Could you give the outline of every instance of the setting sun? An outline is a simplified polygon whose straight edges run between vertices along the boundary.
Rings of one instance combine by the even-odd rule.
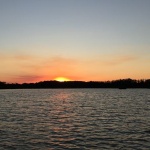
[[[61,82],[70,81],[70,79],[63,77],[58,77],[53,80],[55,80]]]

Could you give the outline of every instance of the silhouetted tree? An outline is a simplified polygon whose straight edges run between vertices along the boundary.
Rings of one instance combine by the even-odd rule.
[[[150,88],[150,79],[144,80],[145,79],[138,80],[134,80],[129,78],[127,79],[122,79],[110,81],[101,82],[93,81],[86,82],[82,81],[68,81],[64,82],[52,81],[43,81],[35,83],[22,83],[24,84],[12,83],[0,82],[0,89],[13,89],[30,88]]]

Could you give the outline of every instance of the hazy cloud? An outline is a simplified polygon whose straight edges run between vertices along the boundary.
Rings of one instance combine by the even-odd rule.
[[[104,64],[102,65],[111,66],[120,65],[126,63],[128,63],[134,61],[138,59],[138,57],[130,55],[122,55],[120,56],[114,56],[110,57],[112,56],[104,57],[100,58],[100,63]]]
[[[40,81],[43,77],[38,75],[17,75],[11,79],[15,81],[16,80],[20,83],[27,82],[25,83],[34,82]]]

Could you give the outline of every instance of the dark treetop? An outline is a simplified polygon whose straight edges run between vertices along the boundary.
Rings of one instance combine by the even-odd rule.
[[[35,88],[117,88],[121,89],[132,88],[150,88],[150,79],[148,79],[144,80],[144,79],[139,80],[135,80],[128,78],[130,79],[122,79],[110,81],[91,81],[87,82],[83,81],[68,81],[64,82],[52,81],[44,81],[33,83],[22,83],[24,84],[12,83],[0,82],[0,89],[14,89]]]

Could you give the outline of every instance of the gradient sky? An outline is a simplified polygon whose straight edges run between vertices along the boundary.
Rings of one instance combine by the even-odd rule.
[[[145,79],[150,78],[150,0],[0,0],[0,81],[12,82],[16,82],[20,83],[25,82],[35,82],[43,80],[52,80],[60,76],[68,78],[72,80],[83,80],[87,81],[92,80],[97,81],[112,80],[122,78]]]

